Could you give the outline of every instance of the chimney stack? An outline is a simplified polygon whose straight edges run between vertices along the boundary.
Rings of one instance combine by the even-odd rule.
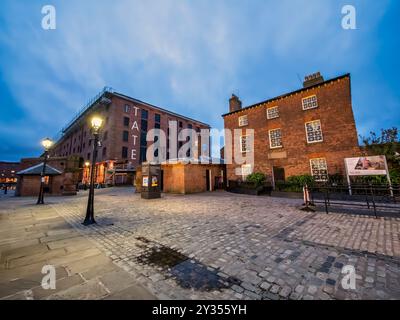
[[[232,94],[232,96],[229,100],[229,110],[230,112],[234,112],[239,110],[242,109],[242,103],[238,97],[236,95]]]
[[[313,86],[317,84],[323,83],[324,81],[324,79],[320,73],[321,72],[318,72],[313,74],[305,76],[303,84],[303,87],[306,88]]]

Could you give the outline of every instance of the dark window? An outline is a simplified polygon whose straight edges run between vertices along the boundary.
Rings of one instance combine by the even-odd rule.
[[[147,120],[143,120],[142,118],[141,123],[141,131],[143,132],[147,132],[148,128],[147,124]]]
[[[128,156],[128,148],[126,147],[122,147],[122,158],[127,158]]]
[[[197,127],[196,130],[199,134],[201,130],[200,127]]]
[[[75,148],[73,148],[73,153],[75,153]]]
[[[124,117],[123,123],[124,121],[124,126],[129,126],[130,118],[128,117]]]
[[[146,119],[147,121],[148,117],[148,111],[143,109],[141,111],[141,117],[142,119]]]
[[[129,136],[129,132],[127,131],[123,131],[123,141],[128,142]]]
[[[188,128],[191,129],[193,128],[192,124],[188,124]]]
[[[83,147],[84,150],[86,146],[84,142]]]
[[[179,121],[179,127],[182,128],[183,126],[183,122],[181,121]]]
[[[91,144],[92,140],[90,139],[88,143],[89,147]]]
[[[159,123],[161,119],[161,115],[159,114],[155,114],[155,122],[157,123],[158,122]]]
[[[147,137],[146,133],[142,133],[140,137],[140,145],[145,147],[147,146],[146,135]]]
[[[155,127],[156,129],[160,129],[160,123],[155,123]]]
[[[146,155],[147,147],[143,146],[141,147],[140,148],[140,162],[145,162],[146,160]]]

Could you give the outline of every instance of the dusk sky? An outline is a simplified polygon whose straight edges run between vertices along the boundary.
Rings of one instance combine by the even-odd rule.
[[[365,136],[370,131],[400,125],[400,49],[400,1],[379,0],[346,1],[312,0],[237,1],[233,0],[147,1],[120,0],[112,1],[62,1],[2,0],[0,7],[0,160],[14,161],[23,157],[38,156],[41,152],[40,140],[45,136],[54,137],[87,101],[107,86],[127,95],[208,123],[215,128],[223,128],[222,114],[228,112],[228,99],[232,93],[238,95],[245,106],[301,88],[303,76],[320,70],[326,80],[350,72],[352,77],[353,106],[358,133]],[[49,4],[56,8],[56,30],[44,30],[41,25],[43,6]],[[356,30],[342,29],[342,6],[350,4],[356,8]]]

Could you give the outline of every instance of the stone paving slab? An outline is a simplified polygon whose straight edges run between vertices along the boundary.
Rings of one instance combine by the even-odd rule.
[[[36,206],[32,198],[20,199],[2,198],[0,204],[0,299],[24,300],[41,299],[92,299],[115,298],[120,291],[127,290],[121,297],[128,296],[133,299],[156,299],[146,289],[137,284],[131,275],[116,265],[90,241],[73,228],[50,206]],[[56,269],[56,288],[49,290],[43,289],[41,283],[44,276],[41,271],[44,265],[53,265]],[[101,283],[104,276],[105,284]]]

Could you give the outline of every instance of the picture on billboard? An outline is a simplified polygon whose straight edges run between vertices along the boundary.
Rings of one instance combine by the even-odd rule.
[[[142,187],[143,186],[144,187],[148,187],[149,183],[148,184],[149,180],[148,176],[144,176],[143,179]]]
[[[353,176],[376,175],[387,175],[387,170],[386,159],[384,155],[380,156],[369,156],[353,158],[346,158],[345,161],[348,173],[349,176]]]

